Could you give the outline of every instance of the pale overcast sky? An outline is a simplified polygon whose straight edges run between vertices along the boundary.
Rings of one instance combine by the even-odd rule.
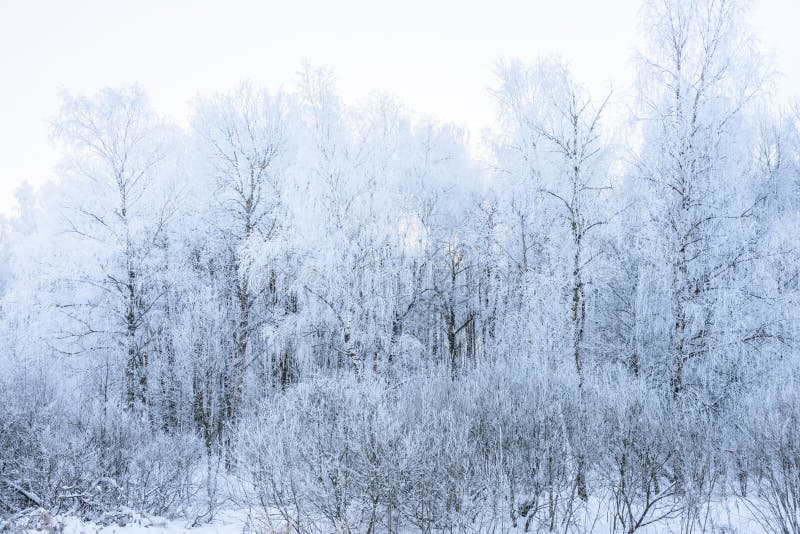
[[[610,83],[624,91],[633,74],[632,56],[639,42],[639,0],[476,0],[334,1],[287,0],[183,1],[143,0],[126,2],[105,0],[75,1],[0,0],[0,212],[8,212],[14,206],[14,190],[25,179],[36,187],[52,177],[58,156],[48,140],[47,120],[57,109],[59,89],[88,93],[104,86],[138,82],[146,89],[157,110],[182,122],[192,97],[230,88],[245,79],[271,87],[293,88],[302,62],[333,69],[341,96],[352,103],[375,89],[395,95],[409,108],[442,120],[463,123],[475,138],[492,121],[493,105],[488,93],[497,57],[514,57],[531,61],[545,54],[560,54],[570,63],[576,76],[595,91],[606,90]],[[781,98],[787,100],[800,88],[800,39],[796,25],[800,17],[800,0],[754,0],[752,25],[766,55],[771,55],[784,76],[779,82]]]

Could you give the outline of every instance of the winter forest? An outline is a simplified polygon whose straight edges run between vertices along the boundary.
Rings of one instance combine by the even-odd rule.
[[[307,66],[279,93],[244,83],[235,91],[198,97],[185,128],[153,113],[143,86],[113,87],[94,94],[64,93],[52,126],[53,141],[67,154],[57,170],[61,180],[37,192],[19,189],[20,213],[3,221],[0,251],[0,529],[59,531],[58,516],[104,525],[157,516],[200,530],[234,509],[246,514],[235,532],[350,533],[660,532],[800,533],[800,108],[775,104],[772,69],[750,40],[746,6],[736,0],[647,0],[641,10],[648,39],[639,46],[635,95],[591,94],[560,59],[499,60],[491,86],[500,125],[472,149],[462,128],[419,118],[389,96],[347,105],[337,95],[334,72]]]

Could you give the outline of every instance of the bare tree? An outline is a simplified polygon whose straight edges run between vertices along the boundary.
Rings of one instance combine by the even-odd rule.
[[[104,90],[93,98],[64,95],[60,114],[54,122],[55,134],[73,150],[73,158],[68,161],[67,169],[85,184],[82,191],[88,198],[77,198],[62,211],[67,231],[73,234],[88,247],[101,249],[100,260],[71,281],[97,293],[94,302],[63,301],[58,306],[70,320],[63,337],[75,342],[80,349],[99,348],[109,343],[124,349],[124,398],[129,409],[148,404],[148,355],[152,339],[146,323],[163,296],[163,285],[158,283],[151,263],[158,254],[169,214],[169,203],[152,204],[153,180],[163,156],[159,136],[159,123],[147,106],[146,98],[140,89],[135,87],[121,90]],[[104,310],[100,315],[91,310],[98,305]]]
[[[250,361],[254,332],[263,325],[264,313],[256,314],[256,305],[263,302],[269,287],[258,282],[252,265],[259,246],[277,239],[285,223],[281,216],[282,201],[280,183],[288,141],[286,109],[281,95],[274,96],[243,84],[236,92],[200,102],[194,127],[205,142],[211,170],[217,184],[218,212],[217,231],[227,257],[225,264],[233,308],[234,355],[226,364],[224,403],[227,424],[233,429],[237,427],[242,409],[245,374]]]
[[[653,25],[651,51],[642,60],[643,100],[645,119],[643,150],[636,163],[641,176],[651,184],[659,201],[652,203],[651,215],[665,241],[666,259],[671,267],[672,290],[671,303],[672,315],[670,386],[673,395],[678,396],[685,387],[685,367],[688,361],[707,353],[711,334],[715,324],[714,305],[716,291],[739,265],[752,259],[747,250],[736,242],[738,221],[752,215],[755,202],[742,197],[734,182],[725,179],[726,174],[745,174],[740,183],[746,183],[748,166],[734,152],[736,126],[747,104],[759,89],[759,72],[747,64],[749,49],[738,24],[741,9],[737,1],[725,0],[655,0],[646,5],[647,20]]]

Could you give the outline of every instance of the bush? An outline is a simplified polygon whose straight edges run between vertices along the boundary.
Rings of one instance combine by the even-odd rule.
[[[32,506],[41,507],[56,513],[70,512],[89,518],[98,518],[110,510],[126,507],[145,513],[166,514],[176,511],[194,495],[199,482],[195,478],[202,453],[200,441],[191,433],[166,434],[152,428],[147,422],[112,404],[81,409],[74,399],[62,399],[51,393],[46,381],[26,382],[27,388],[19,387],[21,383],[12,379],[5,382],[0,389],[0,509],[4,513],[10,514]]]
[[[341,530],[397,530],[402,523],[424,531],[439,530],[479,531],[523,519],[527,527],[567,523],[575,500],[577,454],[564,454],[578,444],[585,448],[587,441],[570,419],[578,412],[579,400],[576,382],[531,374],[515,365],[493,364],[472,370],[453,382],[446,369],[394,383],[378,378],[321,378],[272,397],[245,422],[240,450],[242,466],[248,466],[247,499],[256,498],[267,514],[277,509],[281,520],[296,532],[314,531],[327,524]]]
[[[759,396],[747,399],[740,410],[740,435],[738,455],[739,464],[748,466],[753,480],[752,487],[745,496],[751,510],[767,530],[784,533],[800,533],[800,382],[795,374],[785,377],[776,379],[774,386],[760,392]]]

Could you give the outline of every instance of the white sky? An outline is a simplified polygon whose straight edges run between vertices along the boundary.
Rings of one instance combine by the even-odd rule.
[[[333,0],[219,0],[142,0],[125,2],[108,0],[0,0],[0,213],[13,210],[15,189],[24,179],[36,187],[53,177],[58,155],[49,142],[47,119],[57,110],[59,89],[88,93],[107,85],[138,82],[147,90],[156,110],[181,122],[187,115],[189,102],[195,95],[230,89],[245,79],[274,88],[293,88],[303,61],[333,69],[340,95],[350,103],[376,90],[396,95],[409,109],[466,126],[475,139],[492,121],[494,107],[488,91],[497,57],[514,57],[529,61],[546,54],[559,54],[569,62],[577,78],[596,91],[606,91],[612,81],[617,94],[625,90],[633,74],[632,54],[639,42],[639,0]],[[800,17],[800,0],[754,0],[752,24],[766,54],[771,55],[784,76],[779,82],[781,98],[787,100],[800,92],[800,39],[796,25]]]

